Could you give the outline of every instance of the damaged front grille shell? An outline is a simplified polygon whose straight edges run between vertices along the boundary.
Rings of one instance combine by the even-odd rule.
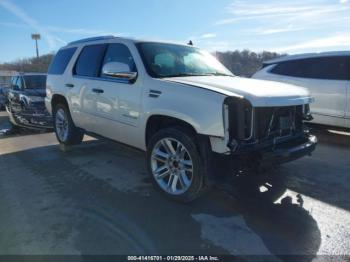
[[[226,117],[228,138],[227,145],[233,153],[245,151],[259,150],[273,147],[278,144],[300,138],[304,136],[306,131],[304,128],[303,121],[310,117],[309,108],[310,107],[302,105],[274,107],[253,107],[248,100],[230,97],[225,100],[225,111]]]

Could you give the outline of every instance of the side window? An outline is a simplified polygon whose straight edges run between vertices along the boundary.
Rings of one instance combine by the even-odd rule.
[[[315,58],[296,60],[284,62],[278,64],[269,72],[276,74],[289,76],[296,77],[318,79],[341,80],[350,80],[350,57],[322,57],[320,58]]]
[[[59,75],[63,74],[68,64],[77,48],[73,47],[75,48],[69,48],[61,50],[58,51],[50,65],[48,70],[48,74],[54,74]]]
[[[117,43],[113,44],[109,44],[104,58],[102,67],[106,64],[110,62],[116,62],[124,64],[128,66],[129,70],[129,72],[137,72],[136,66],[133,58],[128,48],[128,47],[123,44],[120,44]]]
[[[345,62],[344,63],[345,73],[347,81],[348,80],[350,80],[350,56],[346,56],[348,57],[344,57]]]
[[[96,45],[93,45],[85,46],[81,52],[77,61],[74,69],[73,72],[75,75],[93,77],[97,77],[99,72],[101,63],[106,46],[105,44],[100,44]]]
[[[310,73],[310,77],[313,78],[321,79],[338,80],[349,80],[350,78],[350,66],[349,68],[350,62],[350,57],[344,57],[338,56],[340,57],[330,57],[320,58],[314,59],[311,72]]]
[[[304,64],[302,60],[294,60],[292,61],[282,62],[278,64],[270,70],[270,72],[275,74],[282,75],[297,77],[302,77],[302,76],[304,73],[306,67],[305,62]]]

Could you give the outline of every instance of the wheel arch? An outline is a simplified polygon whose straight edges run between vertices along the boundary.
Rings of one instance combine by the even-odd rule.
[[[54,109],[57,104],[62,103],[67,106],[68,110],[69,109],[69,105],[67,100],[63,95],[59,94],[54,94],[52,97],[51,102],[52,110]]]
[[[179,127],[185,132],[195,136],[199,134],[198,133],[196,127],[192,124],[185,120],[181,119],[177,117],[164,114],[153,114],[148,117],[146,122],[145,129],[145,144],[147,148],[147,146],[150,139],[155,133],[164,128],[175,127]]]

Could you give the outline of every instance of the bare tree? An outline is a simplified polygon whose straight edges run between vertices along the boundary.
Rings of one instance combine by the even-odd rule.
[[[43,73],[47,72],[50,63],[54,55],[55,54],[46,54],[38,57],[28,58],[17,60],[13,62],[6,63],[0,64],[0,70],[12,70],[20,72],[43,72]]]
[[[263,62],[280,56],[282,55],[276,53],[264,51],[260,53],[250,52],[252,51],[246,50],[241,51],[237,50],[236,51],[216,52],[216,57],[233,73],[238,76],[251,77],[255,72],[261,68]]]

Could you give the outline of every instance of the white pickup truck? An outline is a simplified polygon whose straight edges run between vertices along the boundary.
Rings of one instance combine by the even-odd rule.
[[[48,111],[52,113],[56,135],[59,142],[66,145],[78,144],[82,141],[84,133],[95,134],[147,151],[147,167],[154,183],[162,192],[173,199],[181,201],[189,201],[199,196],[202,190],[211,186],[219,176],[228,175],[263,166],[282,163],[312,153],[318,141],[315,136],[310,135],[303,122],[310,119],[309,104],[312,100],[307,91],[301,87],[274,82],[236,77],[210,54],[192,46],[121,38],[109,36],[79,40],[71,43],[59,50],[49,68],[45,101]]]

